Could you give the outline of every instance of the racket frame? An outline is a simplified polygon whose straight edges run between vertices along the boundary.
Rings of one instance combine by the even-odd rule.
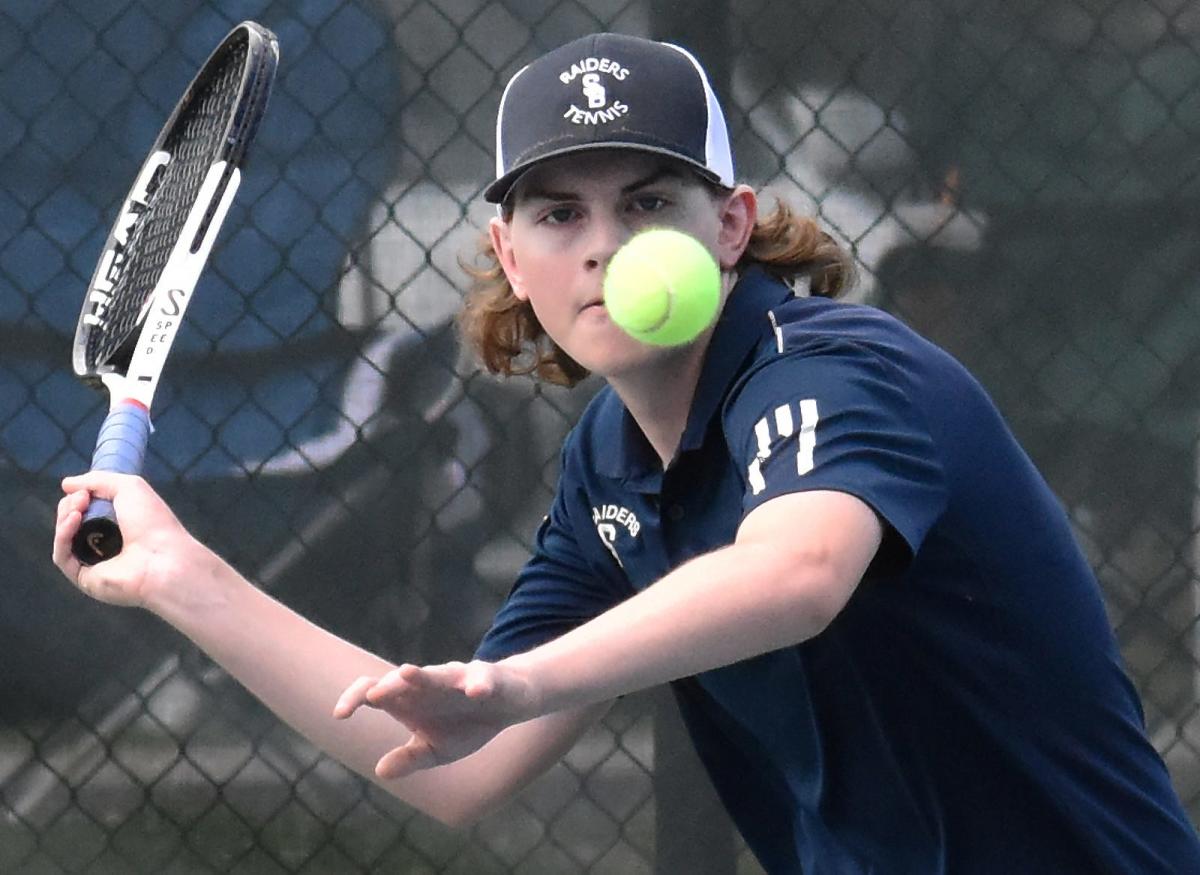
[[[186,310],[241,181],[240,164],[263,116],[279,58],[276,36],[260,25],[246,20],[231,30],[204,62],[164,124],[125,201],[106,242],[83,303],[72,353],[74,373],[88,384],[106,389],[109,396],[109,412],[98,434],[91,469],[137,474],[142,470],[151,427],[149,412],[161,375]],[[238,38],[247,40],[247,60],[241,73],[237,98],[216,151],[165,264],[140,309],[131,332],[106,361],[89,366],[86,346],[92,330],[103,324],[114,287],[124,268],[129,237],[154,197],[159,175],[168,169],[173,156],[164,149],[182,115],[218,68],[216,61]],[[87,565],[119,554],[123,541],[111,502],[93,497],[72,545],[75,556]]]

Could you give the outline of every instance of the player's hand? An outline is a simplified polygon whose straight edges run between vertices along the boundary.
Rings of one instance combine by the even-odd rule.
[[[407,743],[385,754],[377,763],[375,773],[382,778],[398,778],[413,772],[458,760],[480,749],[507,727],[538,716],[538,697],[529,678],[504,663],[456,662],[426,668],[405,664],[379,678],[361,677],[346,689],[334,708],[334,717],[347,718],[362,705],[383,710],[414,733]]]
[[[167,506],[141,477],[99,471],[64,479],[62,487],[65,494],[59,503],[53,549],[53,561],[73,584],[92,598],[111,604],[146,607],[156,589],[175,577],[186,561],[185,553],[194,542]],[[92,495],[112,501],[120,524],[124,543],[121,554],[92,566],[83,566],[72,554],[71,543]]]

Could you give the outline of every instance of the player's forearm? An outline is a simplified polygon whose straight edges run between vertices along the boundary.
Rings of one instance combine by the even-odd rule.
[[[530,676],[542,697],[539,710],[548,711],[604,700],[728,664],[806,640],[822,631],[844,604],[856,581],[834,580],[830,576],[847,572],[817,556],[783,563],[773,545],[734,545],[691,560],[641,593],[564,636],[505,662]]]
[[[380,675],[393,667],[388,662],[316,626],[245,580],[231,567],[203,547],[194,548],[188,585],[160,587],[147,606],[188,637],[287,723],[333,757],[364,776],[374,780],[374,766],[383,753],[407,739],[408,730],[385,713],[364,709],[347,721],[333,719],[332,707],[345,687],[361,675]],[[447,820],[456,817],[450,813],[456,802],[451,781],[433,789],[427,776],[415,776],[409,780],[381,782],[391,793],[429,814]]]
[[[389,670],[388,663],[320,629],[249,583],[228,564],[200,546],[188,570],[189,578],[185,585],[160,587],[148,607],[192,640],[228,672],[306,736],[321,744],[337,726],[328,713],[342,688],[360,675]]]

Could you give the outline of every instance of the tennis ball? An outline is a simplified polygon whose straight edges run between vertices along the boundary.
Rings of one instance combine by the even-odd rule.
[[[664,228],[655,228],[638,233],[623,245],[610,260],[604,280],[604,303],[610,319],[635,339],[654,346],[675,346],[689,343],[713,323],[720,304],[720,272],[714,257],[698,240],[680,231]]]

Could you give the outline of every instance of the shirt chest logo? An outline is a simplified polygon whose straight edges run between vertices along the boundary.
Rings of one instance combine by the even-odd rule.
[[[624,506],[613,504],[604,504],[592,507],[592,517],[600,540],[616,561],[620,567],[625,568],[616,548],[616,543],[620,527],[624,528],[631,538],[637,538],[641,525],[635,513]]]

